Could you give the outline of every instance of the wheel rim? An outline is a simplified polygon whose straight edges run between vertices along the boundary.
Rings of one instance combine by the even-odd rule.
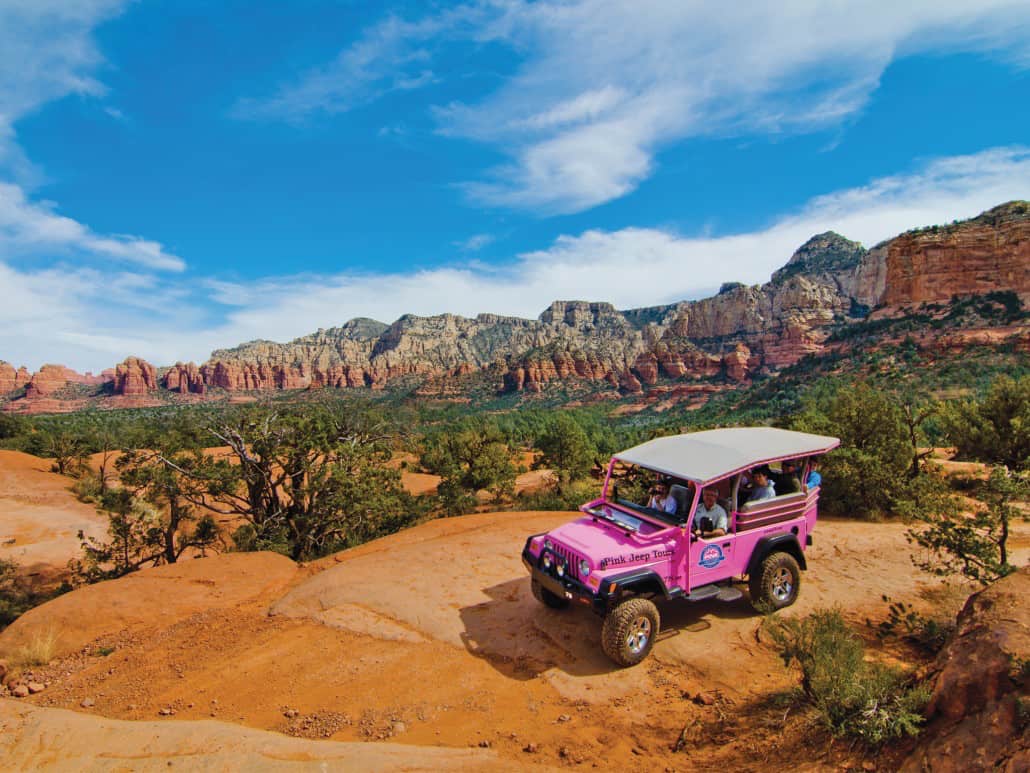
[[[781,602],[790,598],[793,590],[793,577],[791,572],[787,568],[781,567],[776,573],[773,578],[772,587],[772,594],[776,600]]]
[[[651,621],[646,617],[641,616],[634,620],[631,626],[630,631],[627,637],[627,648],[635,655],[640,654],[646,648],[651,636],[652,626]]]

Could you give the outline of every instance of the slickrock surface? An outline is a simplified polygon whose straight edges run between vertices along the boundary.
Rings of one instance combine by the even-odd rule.
[[[470,771],[519,769],[513,764],[504,762],[488,749],[453,749],[409,746],[404,744],[316,741],[247,728],[218,721],[123,721],[58,709],[41,708],[0,699],[0,753],[5,771],[56,771],[79,770],[104,771],[151,771],[183,768],[191,771],[364,770],[387,771]]]

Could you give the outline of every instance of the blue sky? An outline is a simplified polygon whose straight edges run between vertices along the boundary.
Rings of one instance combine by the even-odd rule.
[[[0,0],[0,358],[33,368],[50,361],[98,371],[134,353],[158,364],[205,359],[212,349],[256,338],[285,340],[362,315],[390,322],[403,313],[501,313],[535,317],[553,299],[607,300],[625,308],[703,297],[726,281],[763,282],[810,235],[831,228],[869,245],[911,227],[967,217],[1005,200],[1030,197],[1030,6],[1023,0],[868,2],[754,2],[738,12],[733,4],[674,0],[490,0],[464,3],[301,1],[290,3],[93,0]]]

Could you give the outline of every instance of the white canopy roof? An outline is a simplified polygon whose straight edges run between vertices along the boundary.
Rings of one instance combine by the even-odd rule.
[[[838,446],[840,442],[838,438],[767,427],[741,427],[717,429],[657,438],[616,454],[614,458],[658,472],[703,484],[731,473],[769,462],[824,453]]]

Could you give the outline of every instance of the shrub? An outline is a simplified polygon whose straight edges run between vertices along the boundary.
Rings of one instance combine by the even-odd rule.
[[[888,596],[882,596],[883,600],[889,604],[888,617],[877,625],[877,636],[882,640],[894,637],[903,638],[934,654],[940,651],[955,630],[955,623],[952,619],[938,620],[922,615],[903,602],[892,602]],[[872,625],[867,619],[867,624]]]
[[[786,666],[795,664],[800,668],[802,692],[806,701],[813,706],[821,721],[833,735],[853,737],[875,747],[895,738],[917,734],[924,719],[921,712],[929,697],[929,687],[922,685],[910,686],[902,673],[882,664],[865,662],[863,644],[846,624],[838,610],[820,610],[805,618],[775,618],[768,629]]]

